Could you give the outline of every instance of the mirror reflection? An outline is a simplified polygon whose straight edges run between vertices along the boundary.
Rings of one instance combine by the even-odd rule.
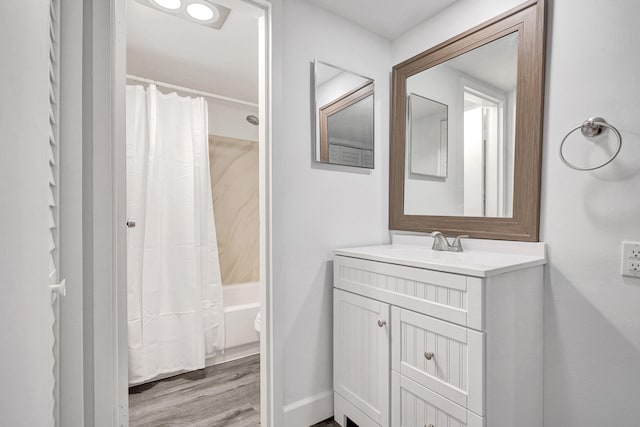
[[[315,160],[319,162],[366,168],[374,168],[374,84],[373,80],[357,74],[323,62],[314,61],[314,105],[316,130],[315,135]]]
[[[448,112],[448,106],[416,94],[410,94],[408,98],[408,139],[410,146],[408,153],[408,169],[411,175],[419,175],[444,178],[447,176],[447,154],[448,134],[447,130]]]
[[[408,144],[406,148],[408,160],[405,176],[404,212],[408,215],[466,216],[477,217],[512,217],[517,80],[518,33],[513,33],[411,76],[407,80],[407,97],[410,103],[407,113]],[[422,110],[433,111],[433,117],[421,120]],[[438,105],[440,110],[440,118],[436,120]]]

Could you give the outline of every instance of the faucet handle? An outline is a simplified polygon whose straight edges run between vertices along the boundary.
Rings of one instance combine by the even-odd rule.
[[[432,250],[448,251],[450,247],[449,243],[447,239],[442,232],[438,231],[433,231],[431,235],[433,239],[433,243]]]
[[[460,235],[455,238],[453,245],[456,246],[461,246],[461,239],[465,238],[469,238],[471,236],[467,235]]]
[[[462,252],[462,248],[461,239],[465,238],[469,238],[469,235],[460,235],[455,238],[453,244],[450,246],[453,248],[457,248],[455,249],[461,252]]]

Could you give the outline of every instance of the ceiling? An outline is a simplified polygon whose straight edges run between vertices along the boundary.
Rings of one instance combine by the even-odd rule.
[[[332,0],[306,0],[306,1],[347,19],[374,33],[379,35],[389,40],[393,40],[418,24],[454,3],[457,0]]]
[[[131,0],[127,0],[127,73],[142,77],[252,102],[258,102],[258,18],[254,8],[248,8],[246,3],[240,0],[212,0],[232,9],[222,29],[217,30],[185,20]],[[456,0],[304,0],[345,18],[376,34],[391,40],[453,3]]]
[[[224,1],[218,2],[232,9],[223,27],[217,30],[179,18],[139,3],[133,0],[127,0],[127,73],[142,77],[252,102],[258,102],[258,18],[240,7],[241,1],[234,2]]]

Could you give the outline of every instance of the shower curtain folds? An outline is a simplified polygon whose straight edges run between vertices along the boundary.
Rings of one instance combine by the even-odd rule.
[[[126,152],[127,156],[127,215],[136,221],[136,227],[128,229],[127,243],[128,283],[129,384],[138,384],[164,374],[200,369],[205,366],[205,359],[222,351],[224,346],[222,287],[215,230],[208,152],[208,118],[207,105],[203,98],[180,97],[175,93],[163,94],[153,85],[147,86],[127,86]]]

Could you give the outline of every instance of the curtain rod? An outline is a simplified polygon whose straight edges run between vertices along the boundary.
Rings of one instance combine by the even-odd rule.
[[[127,75],[127,79],[143,83],[149,84],[153,84],[169,89],[173,89],[179,91],[201,96],[248,106],[258,108],[258,104],[256,103],[238,99],[201,91],[195,90],[180,86],[168,83],[144,78],[128,74]]]

